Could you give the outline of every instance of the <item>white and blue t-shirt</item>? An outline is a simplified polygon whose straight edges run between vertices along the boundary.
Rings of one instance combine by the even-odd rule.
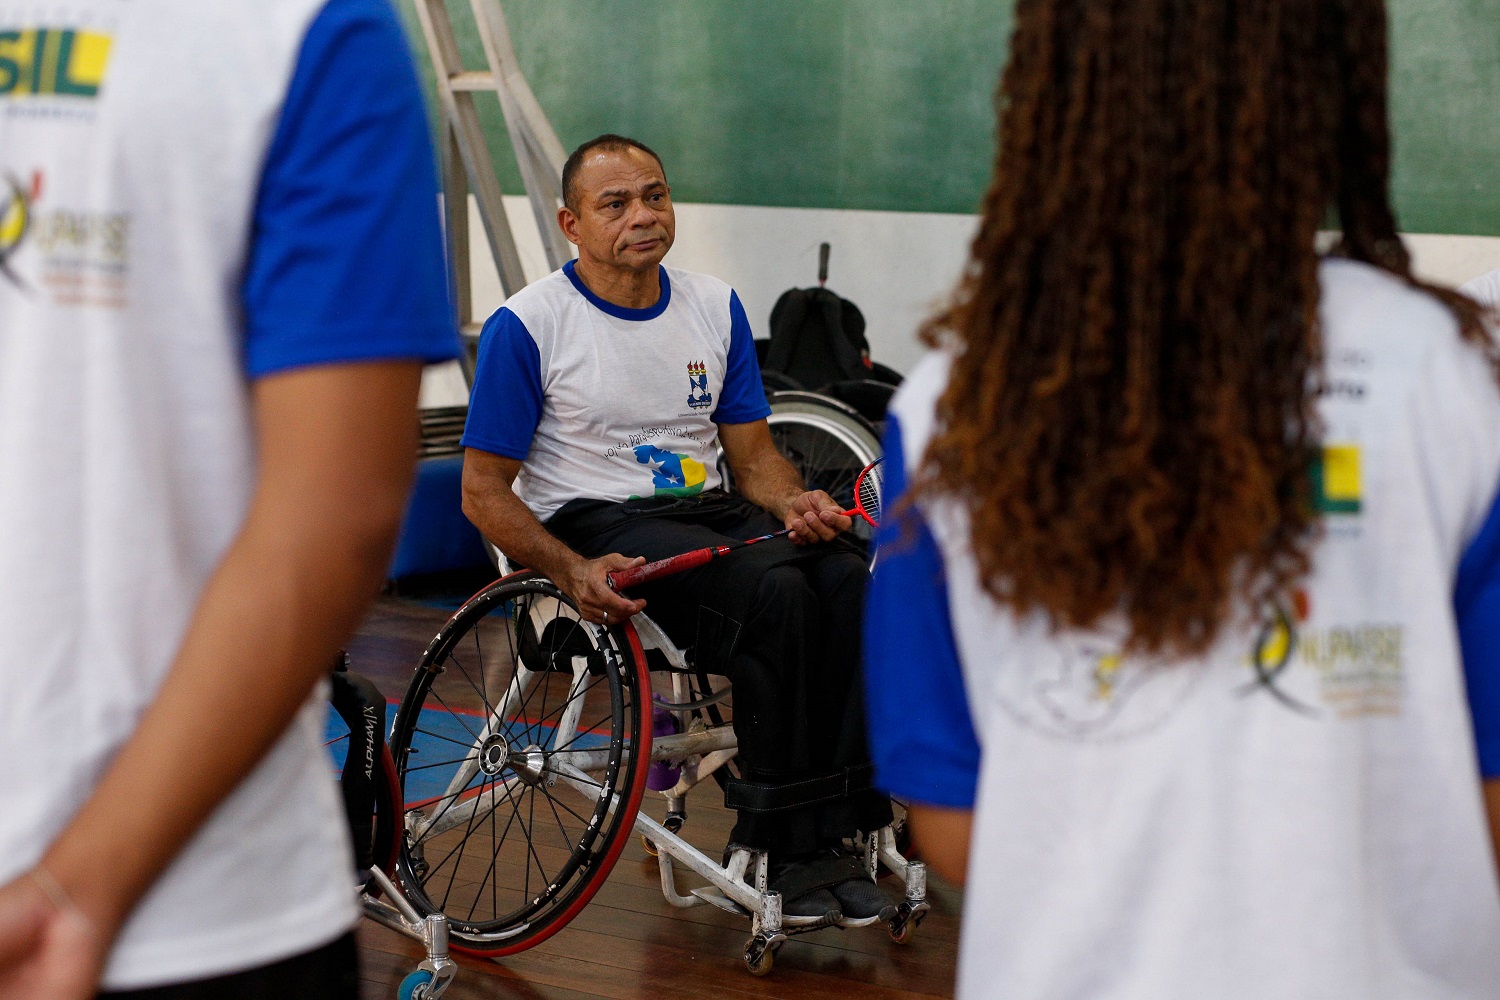
[[[1500,777],[1500,403],[1494,373],[1437,301],[1368,265],[1333,259],[1323,264],[1321,312],[1329,389],[1318,403],[1326,434],[1315,482],[1324,530],[1305,584],[1274,609],[1241,609],[1206,656],[1174,661],[1122,655],[1123,622],[1058,633],[1041,613],[1018,618],[982,590],[962,506],[944,498],[919,504],[911,532],[896,520],[881,526],[881,556],[867,597],[865,653],[869,728],[879,785],[913,801],[975,811],[960,949],[959,996],[1059,1000],[1100,997],[1115,1000],[1486,1000],[1500,991],[1500,889],[1481,797],[1481,777]],[[887,488],[897,497],[925,456],[949,362],[937,352],[918,365],[893,402],[886,452]]]
[[[601,299],[585,286],[570,263],[520,291],[487,321],[482,334],[463,445],[524,462],[514,487],[521,500],[543,522],[571,499],[619,501],[666,495],[691,496],[721,484],[716,462],[718,423],[748,423],[769,416],[750,326],[737,294],[718,278],[661,266],[659,301],[644,309],[623,308]]]
[[[1479,275],[1462,285],[1459,290],[1473,298],[1488,309],[1500,309],[1500,269],[1495,269]]]
[[[430,130],[403,31],[387,0],[70,0],[66,5],[0,0],[0,525],[0,873],[1,884],[32,865],[77,809],[158,691],[203,589],[246,517],[256,477],[250,389],[256,379],[302,366],[381,359],[446,360],[458,354],[444,271]],[[117,990],[216,976],[306,952],[347,931],[357,916],[346,825],[322,741],[326,705],[312,700],[261,764],[209,819],[132,913],[107,962],[103,984]],[[253,679],[225,675],[224,698],[244,699]]]

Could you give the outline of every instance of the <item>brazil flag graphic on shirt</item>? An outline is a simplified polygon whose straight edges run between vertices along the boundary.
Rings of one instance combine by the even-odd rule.
[[[1362,511],[1361,456],[1359,446],[1351,444],[1328,444],[1323,447],[1312,468],[1315,510],[1321,514],[1357,514]]]
[[[653,475],[654,495],[692,496],[703,491],[706,479],[706,470],[702,463],[686,455],[671,453],[649,443],[633,448],[637,462],[651,468]]]

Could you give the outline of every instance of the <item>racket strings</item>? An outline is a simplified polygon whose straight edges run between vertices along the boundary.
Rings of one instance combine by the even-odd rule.
[[[858,507],[872,521],[879,523],[881,515],[881,501],[882,487],[881,464],[877,462],[864,471],[856,485],[856,499]]]

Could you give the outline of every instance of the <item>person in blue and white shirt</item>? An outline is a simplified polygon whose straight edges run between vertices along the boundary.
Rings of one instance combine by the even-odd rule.
[[[1470,300],[1413,279],[1387,199],[1385,16],[1380,0],[1279,0],[1253,5],[1044,0],[1020,8],[1002,92],[996,170],[964,283],[926,332],[932,349],[895,396],[887,434],[887,512],[866,614],[866,686],[878,785],[908,799],[916,850],[935,870],[966,885],[957,983],[960,1000],[1484,1000],[1500,995],[1500,421],[1499,352]],[[1333,204],[1344,234],[1333,257],[1318,259],[1314,235]]]
[[[1460,286],[1459,290],[1490,310],[1500,310],[1500,268],[1479,275]]]
[[[753,806],[786,785],[810,791],[797,808],[742,809],[731,841],[772,852],[772,887],[783,894],[787,916],[810,921],[875,917],[891,906],[840,844],[857,830],[876,830],[890,820],[888,800],[870,789],[858,683],[859,612],[866,573],[863,553],[839,537],[851,524],[826,492],[809,490],[772,443],[750,326],[738,297],[722,280],[661,265],[675,235],[675,216],[664,170],[656,153],[633,139],[607,134],[580,146],[565,163],[559,223],[579,258],[514,295],[484,326],[465,434],[464,511],[509,558],[549,576],[593,622],[623,621],[650,603],[652,616],[679,645],[695,647],[699,662],[734,680],[734,724],[743,771],[727,792]],[[638,596],[616,594],[605,579],[609,572],[698,548],[760,536],[786,526],[794,536],[745,548],[726,559],[637,588]],[[720,489],[717,444],[721,442],[738,495]],[[863,776],[866,788],[842,794]]]
[[[416,400],[422,364],[458,355],[444,269],[429,126],[404,34],[387,0],[263,0],[257,3],[79,0],[62,5],[0,0],[0,524],[0,996],[173,998],[358,997],[352,926],[358,915],[346,823],[321,742],[327,705],[315,687],[383,578],[416,455]]]

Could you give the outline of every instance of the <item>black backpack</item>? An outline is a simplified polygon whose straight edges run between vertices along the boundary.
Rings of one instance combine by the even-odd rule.
[[[763,367],[790,377],[802,386],[813,389],[837,382],[869,378],[871,369],[863,315],[855,304],[822,287],[787,290],[777,301],[771,313],[769,342]]]

